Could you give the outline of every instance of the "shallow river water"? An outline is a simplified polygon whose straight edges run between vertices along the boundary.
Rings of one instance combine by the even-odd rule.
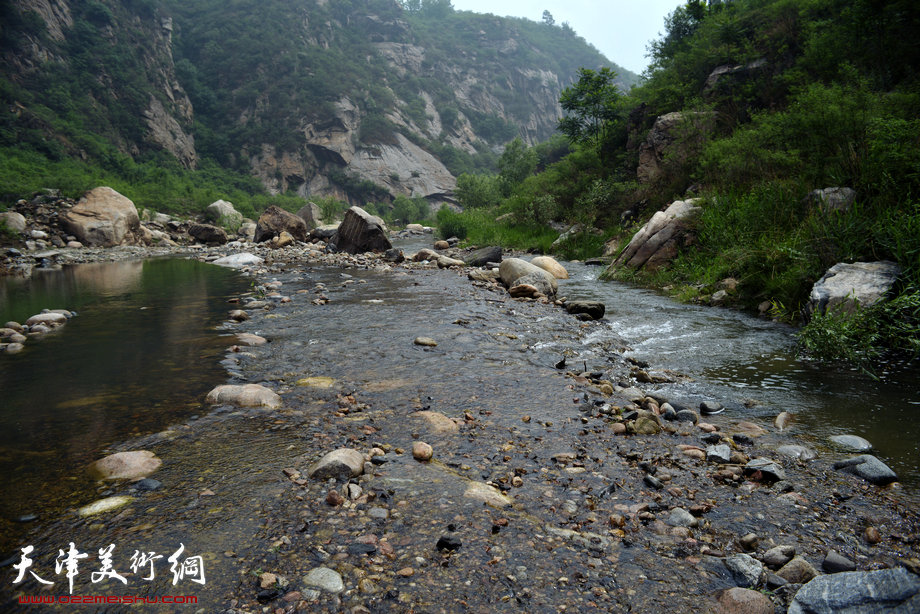
[[[688,404],[712,399],[724,404],[734,413],[756,417],[773,417],[783,410],[796,415],[795,432],[822,448],[829,446],[828,436],[852,433],[864,437],[875,446],[876,454],[892,467],[907,485],[920,488],[920,370],[916,366],[883,373],[876,379],[854,370],[818,364],[798,357],[793,328],[728,309],[686,305],[648,291],[616,283],[597,281],[600,268],[568,263],[571,279],[563,285],[568,296],[602,300],[608,307],[605,325],[588,338],[589,344],[610,335],[625,339],[631,349],[624,354],[649,363],[652,370],[669,369],[693,378],[657,388],[671,396],[684,397]]]
[[[348,551],[362,532],[380,533],[403,553],[399,567],[432,556],[432,543],[447,524],[483,526],[481,533],[464,533],[464,559],[442,562],[410,585],[412,595],[437,603],[446,593],[459,602],[521,603],[520,584],[528,577],[550,612],[555,599],[564,599],[560,572],[586,574],[572,583],[592,582],[627,602],[641,590],[664,591],[651,548],[614,547],[596,536],[588,548],[592,570],[616,561],[619,577],[581,569],[585,553],[576,545],[538,556],[547,541],[575,539],[555,525],[604,532],[604,515],[594,519],[594,505],[633,505],[649,497],[637,492],[611,493],[643,479],[632,466],[645,455],[642,438],[611,441],[606,423],[584,417],[581,391],[553,364],[564,355],[572,369],[603,370],[625,382],[630,368],[623,355],[650,363],[649,372],[675,375],[676,383],[642,387],[687,405],[711,398],[727,405],[726,414],[738,419],[771,418],[785,409],[798,417],[792,430],[823,452],[829,434],[854,433],[867,437],[912,490],[918,482],[917,380],[907,373],[876,381],[852,372],[823,369],[795,359],[792,329],[731,311],[681,305],[647,291],[595,280],[599,269],[567,262],[572,279],[560,283],[560,295],[605,301],[608,315],[601,323],[579,324],[560,310],[472,287],[466,277],[451,271],[380,271],[319,265],[278,272],[282,292],[294,299],[243,325],[226,324],[227,297],[247,291],[250,281],[223,269],[191,261],[169,260],[70,269],[59,273],[60,304],[32,298],[48,282],[39,277],[31,286],[7,285],[0,296],[0,320],[23,319],[45,307],[74,309],[81,315],[16,356],[0,356],[3,491],[4,555],[23,544],[26,525],[10,521],[27,513],[53,514],[110,494],[131,494],[134,504],[113,518],[85,521],[67,515],[34,543],[45,552],[37,567],[46,570],[67,539],[86,542],[101,534],[125,550],[144,547],[165,554],[184,542],[190,553],[201,553],[209,570],[208,585],[196,591],[204,603],[227,603],[230,595],[253,595],[253,573],[289,568],[293,577]],[[412,415],[418,409],[440,411],[463,424],[460,436],[428,435],[439,456],[431,465],[416,463],[409,454],[392,454],[364,486],[376,494],[381,516],[368,517],[367,505],[340,512],[325,504],[324,484],[308,484],[292,491],[286,469],[304,471],[323,451],[340,447],[408,449],[425,429]],[[153,449],[165,462],[155,476],[164,488],[149,494],[91,484],[81,469],[107,449]],[[263,383],[281,393],[286,407],[280,414],[203,406],[205,392],[228,379],[232,383]],[[463,498],[472,482],[509,483],[511,475],[524,476],[504,539],[493,542],[499,514]],[[757,522],[757,530],[796,535],[802,519],[781,511]],[[750,532],[752,519],[732,516],[728,505],[710,515],[726,536]],[[266,335],[269,345],[227,353],[233,331]],[[693,492],[697,474],[681,461],[670,462],[676,485]],[[512,570],[519,582],[490,580],[491,565]],[[698,579],[699,571],[690,565],[667,579],[675,583]],[[425,349],[411,343],[416,336],[433,337],[439,346]],[[142,590],[168,592],[168,575]],[[459,585],[448,563],[471,575],[465,585]],[[717,571],[707,588],[729,586]],[[317,376],[333,382],[331,388],[313,385]],[[328,306],[310,303],[328,295]],[[557,455],[571,455],[559,466]]]

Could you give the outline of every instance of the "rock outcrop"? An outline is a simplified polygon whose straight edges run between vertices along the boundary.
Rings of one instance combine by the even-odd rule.
[[[680,248],[693,243],[693,236],[690,230],[692,222],[701,210],[699,198],[673,202],[665,211],[656,212],[651,219],[633,237],[631,241],[612,265],[613,267],[622,266],[639,269],[643,267],[653,269],[669,262],[676,256]]]
[[[657,179],[663,172],[663,162],[667,156],[678,159],[686,155],[688,147],[699,140],[712,129],[715,114],[707,112],[673,112],[657,118],[646,139],[639,147],[639,164],[637,170],[637,177],[640,183],[649,183]]]
[[[99,187],[90,191],[71,209],[60,216],[62,226],[86,246],[106,247],[143,243],[138,212],[133,202],[110,187]]]
[[[881,300],[891,289],[897,280],[900,270],[898,264],[888,261],[875,262],[839,263],[830,268],[824,276],[815,283],[811,291],[805,315],[809,317],[814,313],[854,313],[858,306],[867,307]]]
[[[807,200],[812,204],[816,206],[826,213],[833,212],[845,212],[849,210],[855,202],[857,195],[856,191],[851,188],[845,187],[830,187],[832,188],[817,189],[809,193]]]
[[[920,611],[920,578],[903,568],[897,568],[866,572],[848,572],[819,576],[805,584],[796,594],[788,610],[788,614],[807,614],[828,612],[858,614],[867,613],[907,613]]]
[[[386,224],[378,217],[372,216],[360,207],[353,206],[346,212],[343,220],[331,241],[341,251],[352,254],[374,251],[384,252],[392,248],[387,233]]]

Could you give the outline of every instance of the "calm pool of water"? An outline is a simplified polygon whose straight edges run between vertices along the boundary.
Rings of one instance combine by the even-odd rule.
[[[79,497],[93,484],[73,476],[82,474],[80,468],[98,458],[104,448],[134,436],[155,431],[201,411],[201,400],[209,389],[227,377],[219,364],[223,350],[232,342],[215,330],[229,310],[226,299],[246,289],[247,282],[231,271],[191,260],[174,259],[81,265],[54,271],[37,271],[31,280],[0,279],[0,324],[12,320],[21,322],[44,308],[73,310],[79,313],[63,327],[39,339],[29,339],[22,354],[0,356],[0,519],[4,537],[21,530],[23,525],[11,521],[27,513],[46,514],[66,506],[70,498]]]

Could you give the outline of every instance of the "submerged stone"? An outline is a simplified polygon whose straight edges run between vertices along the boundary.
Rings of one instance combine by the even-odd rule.
[[[116,453],[94,462],[88,467],[88,471],[93,478],[99,480],[137,479],[144,478],[155,472],[163,463],[153,452],[145,450]]]
[[[132,502],[134,498],[127,496],[115,496],[101,499],[82,507],[77,510],[78,515],[82,517],[86,517],[118,509]]]

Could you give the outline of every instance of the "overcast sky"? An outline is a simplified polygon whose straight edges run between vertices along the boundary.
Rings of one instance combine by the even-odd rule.
[[[663,32],[664,18],[678,6],[685,3],[680,0],[452,0],[455,9],[509,16],[525,17],[535,21],[541,21],[544,10],[549,10],[558,25],[566,21],[576,32],[599,50],[611,61],[638,74],[645,70],[649,60],[645,57],[647,44]]]

